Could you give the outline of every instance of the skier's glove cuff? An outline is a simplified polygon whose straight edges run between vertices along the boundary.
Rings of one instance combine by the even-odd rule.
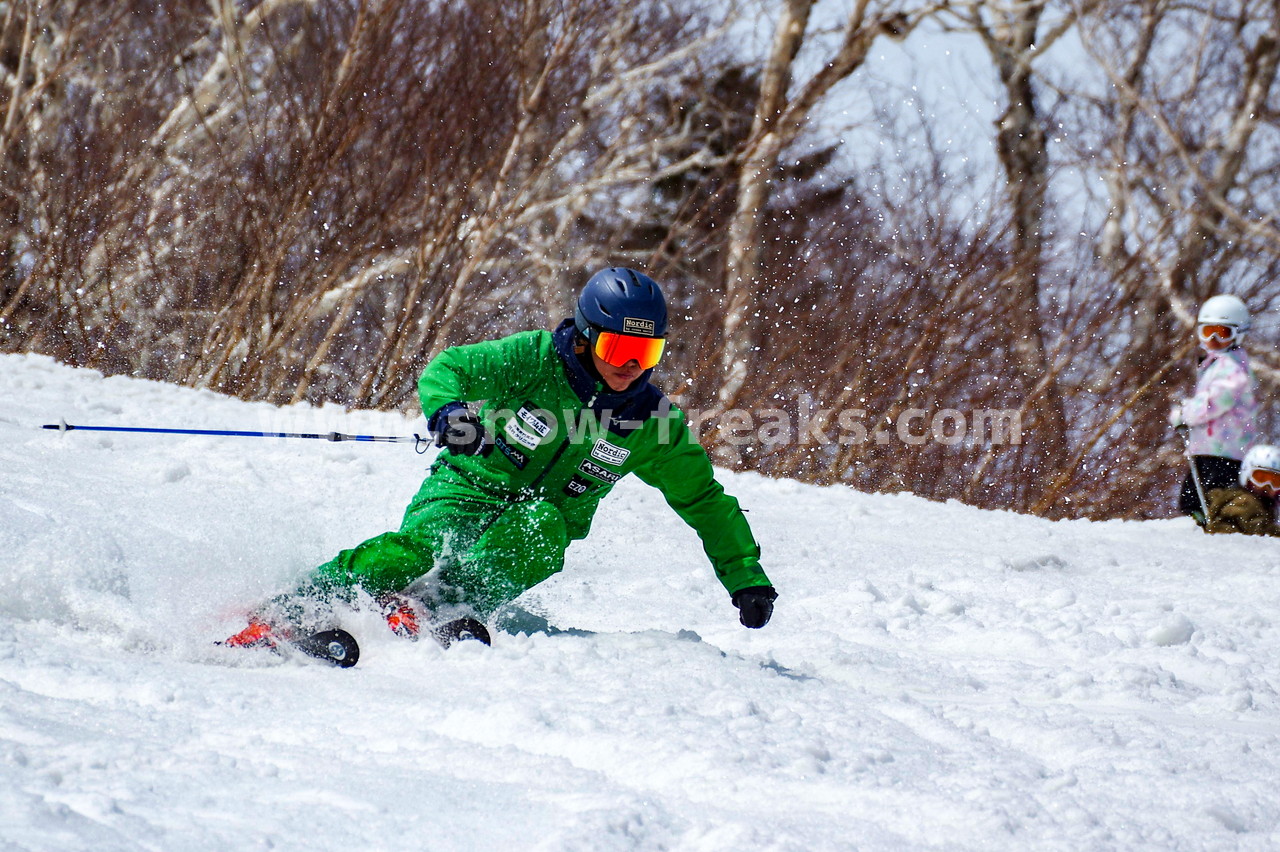
[[[462,402],[450,402],[439,409],[428,419],[428,429],[435,438],[435,446],[445,448],[455,455],[486,455],[491,448],[483,425],[477,416],[473,413]]]
[[[732,603],[738,608],[740,622],[746,627],[754,629],[761,628],[767,624],[771,617],[777,593],[772,586],[755,586],[739,590],[732,595]]]

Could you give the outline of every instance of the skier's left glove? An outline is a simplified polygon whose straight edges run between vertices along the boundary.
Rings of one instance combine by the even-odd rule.
[[[771,617],[777,594],[772,586],[754,586],[739,590],[732,595],[732,602],[738,608],[740,622],[746,627],[754,629],[761,628],[767,624]]]
[[[447,448],[451,452],[458,455],[487,455],[493,445],[488,441],[483,422],[461,402],[451,402],[437,410],[428,421],[428,428],[435,438],[435,446]]]
[[[1177,404],[1172,409],[1169,416],[1169,423],[1175,430],[1183,428],[1186,426],[1183,416],[1183,405]]]

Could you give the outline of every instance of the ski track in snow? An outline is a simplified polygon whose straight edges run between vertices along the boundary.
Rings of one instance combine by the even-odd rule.
[[[370,612],[353,612],[345,625],[362,641],[362,662],[351,671],[212,645],[241,626],[243,611],[342,548],[395,525],[430,460],[404,445],[42,431],[41,423],[404,434],[425,429],[420,418],[296,406],[285,409],[62,366],[42,356],[0,356],[0,746],[0,850],[690,850],[1260,850],[1280,847],[1280,647],[1276,541],[1204,536],[1189,521],[1063,522],[725,472],[721,478],[747,509],[780,597],[773,622],[762,631],[743,630],[690,530],[641,482],[625,480],[606,501],[590,538],[571,546],[565,572],[520,600],[487,648],[398,641]]]

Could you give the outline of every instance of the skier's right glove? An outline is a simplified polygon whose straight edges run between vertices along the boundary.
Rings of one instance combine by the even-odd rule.
[[[1186,424],[1183,417],[1183,406],[1179,404],[1174,406],[1169,415],[1169,423],[1175,430],[1179,429],[1186,428]]]
[[[461,402],[450,402],[439,409],[428,419],[428,428],[435,438],[435,446],[445,448],[455,455],[487,455],[492,448],[480,419]]]
[[[772,615],[774,602],[778,596],[772,586],[754,586],[739,590],[732,595],[732,602],[738,608],[740,622],[746,627],[754,629],[762,628],[768,623]]]

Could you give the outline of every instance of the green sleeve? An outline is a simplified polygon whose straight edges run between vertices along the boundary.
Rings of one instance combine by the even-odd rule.
[[[538,332],[524,332],[504,338],[448,348],[439,353],[425,368],[419,379],[418,388],[423,413],[428,418],[445,404],[456,401],[469,402],[508,397],[513,377],[527,374],[533,369],[525,365],[538,358]]]
[[[704,449],[694,440],[679,409],[674,409],[666,422],[664,442],[656,456],[633,471],[641,480],[659,489],[670,506],[699,536],[716,575],[730,594],[746,587],[772,585],[760,566],[760,550],[738,501],[726,493],[714,475],[714,470]]]

